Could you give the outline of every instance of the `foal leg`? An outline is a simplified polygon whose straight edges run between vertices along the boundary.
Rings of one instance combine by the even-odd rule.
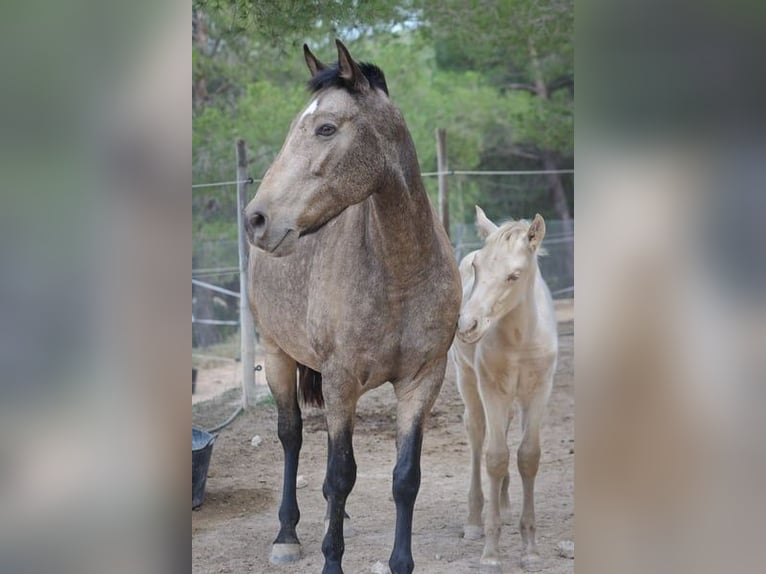
[[[464,538],[474,540],[481,538],[483,534],[483,525],[481,516],[484,503],[481,480],[481,470],[483,446],[485,435],[485,416],[477,386],[475,373],[470,367],[458,364],[456,370],[458,388],[465,406],[464,417],[464,422],[469,440],[471,455],[471,465],[468,498],[468,516],[464,529]]]
[[[510,477],[509,468],[507,468],[501,484],[500,505],[500,511],[503,524],[507,525],[511,524],[511,507],[509,490],[510,492]],[[505,433],[507,438],[510,425],[512,420],[512,416],[509,416],[507,421]]]
[[[520,531],[523,545],[521,561],[521,565],[524,570],[534,572],[542,569],[542,561],[538,553],[536,543],[536,528],[534,504],[534,484],[538,470],[541,451],[540,446],[540,426],[550,391],[550,383],[547,388],[543,387],[537,392],[527,404],[522,404],[522,425],[523,437],[517,453],[517,463],[523,486],[523,503],[520,524]]]
[[[480,563],[484,566],[499,568],[501,562],[499,557],[498,548],[502,522],[500,512],[503,484],[507,476],[510,457],[506,433],[512,413],[513,396],[500,387],[497,381],[482,379],[479,384],[480,391],[487,421],[487,429],[488,439],[486,457],[486,466],[489,479],[488,508],[485,523],[485,544]],[[517,374],[511,374],[512,388],[515,388],[515,378]]]
[[[415,379],[408,381],[399,381],[394,386],[397,399],[397,460],[393,473],[393,495],[396,507],[396,525],[394,546],[389,561],[389,566],[392,574],[411,574],[414,568],[411,546],[413,511],[421,480],[421,471],[420,464],[424,426],[443,382],[447,359],[446,354],[442,359],[438,359],[429,369],[424,368]]]
[[[282,351],[273,345],[268,345],[265,367],[267,381],[276,403],[278,414],[278,435],[284,451],[284,465],[282,499],[279,512],[280,530],[272,546],[270,561],[275,564],[291,562],[300,559],[302,549],[295,530],[300,518],[296,494],[296,480],[300,450],[302,443],[302,421],[297,399],[296,382],[296,362]]]
[[[328,382],[324,386],[325,405],[328,436],[328,455],[327,470],[323,486],[323,493],[327,503],[328,524],[321,548],[325,559],[322,574],[342,574],[341,562],[345,548],[343,533],[346,501],[355,483],[357,470],[353,449],[353,425],[357,398],[353,393],[347,392],[345,387],[323,371],[323,378]]]

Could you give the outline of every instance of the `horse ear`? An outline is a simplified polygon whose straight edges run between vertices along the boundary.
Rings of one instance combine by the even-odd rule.
[[[304,43],[303,48],[305,61],[311,73],[312,77],[317,75],[317,73],[327,68],[327,66],[317,58],[310,50],[307,44]]]
[[[537,249],[541,243],[545,235],[546,229],[544,220],[540,214],[536,214],[532,223],[530,226],[527,236],[529,243],[532,249]]]
[[[492,233],[499,228],[487,217],[482,209],[477,205],[475,206],[476,212],[476,226],[477,234],[480,239],[484,240]]]
[[[351,88],[358,91],[367,90],[370,86],[369,82],[362,72],[359,66],[352,58],[346,47],[340,40],[336,39],[336,44],[338,51],[338,62],[339,76],[348,82]]]

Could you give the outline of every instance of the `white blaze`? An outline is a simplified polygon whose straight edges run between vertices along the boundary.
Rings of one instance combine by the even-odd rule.
[[[312,114],[316,111],[318,104],[318,99],[314,99],[304,111],[301,115],[299,119],[301,120],[305,117]]]

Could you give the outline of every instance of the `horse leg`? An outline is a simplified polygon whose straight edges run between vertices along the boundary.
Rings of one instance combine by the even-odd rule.
[[[351,518],[346,511],[344,513],[344,538],[350,537],[354,535],[353,527],[351,523]],[[329,502],[327,502],[325,515],[324,520],[324,533],[326,534],[329,528],[330,514],[330,507]],[[328,458],[329,456],[329,449],[328,451]]]
[[[456,371],[458,388],[465,406],[464,417],[464,422],[469,441],[471,453],[471,465],[468,498],[468,516],[464,529],[464,538],[474,540],[483,537],[483,525],[481,516],[484,503],[481,480],[481,463],[483,446],[485,434],[485,418],[480,396],[478,391],[475,374],[470,367],[458,364]]]
[[[420,460],[421,456],[424,427],[427,418],[442,386],[447,360],[446,355],[432,365],[430,369],[423,368],[417,378],[407,381],[399,381],[394,386],[397,399],[397,460],[393,473],[393,496],[396,507],[396,522],[394,546],[389,561],[389,566],[392,574],[411,574],[414,568],[411,546],[413,511],[421,480]]]
[[[265,364],[266,379],[276,403],[278,414],[278,435],[284,451],[284,465],[282,499],[279,511],[280,530],[272,546],[270,561],[275,564],[291,562],[300,559],[302,549],[295,530],[300,518],[296,494],[296,480],[300,451],[302,444],[302,419],[297,399],[296,382],[297,363],[277,347],[268,348]]]
[[[521,565],[524,570],[534,572],[542,569],[542,561],[538,553],[536,543],[536,528],[534,504],[534,484],[538,470],[541,451],[540,446],[540,426],[550,390],[540,389],[527,404],[522,404],[522,427],[523,435],[517,454],[517,462],[522,481],[523,491],[523,502],[519,528],[521,534],[523,550],[522,549]]]
[[[507,468],[501,484],[500,505],[500,510],[502,522],[507,525],[511,524],[511,519],[510,488],[510,475],[509,468]],[[505,433],[507,438],[510,425],[513,417],[509,416],[507,421]]]
[[[480,382],[479,386],[486,417],[488,439],[486,457],[486,466],[489,479],[488,502],[488,508],[485,523],[485,544],[481,559],[481,565],[496,568],[500,567],[498,548],[502,522],[500,512],[503,483],[507,475],[510,457],[506,433],[512,413],[512,397],[500,389],[494,380],[483,378]]]
[[[349,394],[341,394],[343,386],[332,383],[333,378],[323,373],[323,378],[328,383],[324,385],[325,406],[328,435],[328,453],[327,470],[323,486],[323,494],[327,502],[328,523],[322,546],[325,561],[322,574],[342,574],[341,561],[345,549],[343,532],[346,500],[355,484],[357,469],[353,451],[353,426],[356,404],[356,397]]]

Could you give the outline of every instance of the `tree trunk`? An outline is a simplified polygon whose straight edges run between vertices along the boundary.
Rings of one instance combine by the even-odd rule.
[[[193,42],[198,48],[201,54],[208,56],[208,32],[205,14],[198,10],[193,10]],[[193,107],[198,108],[208,101],[207,80],[205,74],[198,71],[197,76],[193,80]]]
[[[548,181],[549,193],[555,213],[562,222],[562,231],[569,237],[573,237],[573,224],[570,210],[560,175],[556,173],[548,173],[546,176]],[[549,98],[548,88],[545,83],[539,61],[538,55],[531,37],[528,44],[537,92],[537,96],[544,100]],[[573,286],[574,276],[574,253],[573,242],[564,242],[565,262],[564,270],[566,277],[571,278]],[[553,153],[548,150],[543,150],[542,156],[545,171],[554,171],[558,169]]]
[[[553,174],[549,173],[547,176],[549,187],[550,198],[555,212],[562,223],[562,232],[568,237],[572,237],[572,242],[565,242],[563,245],[565,256],[565,266],[564,268],[565,276],[571,280],[573,284],[564,286],[569,287],[573,285],[574,277],[574,270],[573,266],[574,254],[573,243],[574,227],[564,187],[558,174]],[[551,152],[543,151],[543,157],[544,169],[548,171],[558,170],[557,165]]]

